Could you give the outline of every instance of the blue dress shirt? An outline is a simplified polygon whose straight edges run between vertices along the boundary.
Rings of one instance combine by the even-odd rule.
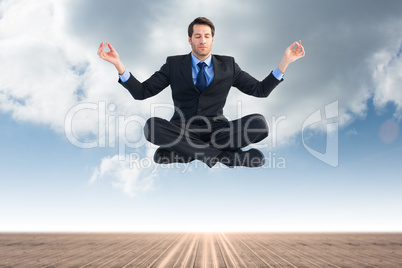
[[[205,67],[205,71],[207,80],[207,86],[211,83],[214,77],[214,70],[212,62],[212,59],[211,54],[204,62],[208,65]],[[200,69],[197,64],[201,61],[198,59],[191,52],[192,60],[192,76],[194,84],[196,85],[197,76]],[[284,74],[280,72],[279,68],[277,66],[272,73],[275,78],[279,80],[282,80]],[[123,84],[124,83],[129,79],[130,75],[130,74],[126,69],[124,73],[122,75],[118,75]]]
[[[211,55],[203,62],[205,62],[207,66],[204,68],[206,76],[207,82],[207,86],[211,83],[214,77],[214,71],[212,63],[212,57]],[[191,53],[192,61],[192,76],[194,84],[196,85],[196,82],[198,74],[200,70],[200,68],[197,64],[201,61],[192,54],[194,53]]]

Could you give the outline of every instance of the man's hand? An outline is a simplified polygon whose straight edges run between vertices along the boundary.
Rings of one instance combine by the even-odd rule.
[[[284,73],[289,64],[305,56],[305,53],[304,48],[301,44],[301,43],[300,39],[299,42],[295,42],[292,44],[286,49],[284,54],[282,60],[278,66],[279,70],[283,73]]]
[[[125,70],[125,68],[121,61],[120,60],[119,56],[116,50],[112,47],[110,43],[107,43],[103,44],[103,41],[99,46],[97,55],[98,54],[100,58],[113,64],[116,68],[119,74],[123,74]],[[104,50],[107,45],[110,51],[109,52],[105,52]]]

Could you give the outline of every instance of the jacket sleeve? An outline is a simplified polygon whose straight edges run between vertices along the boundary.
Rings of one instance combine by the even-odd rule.
[[[160,92],[170,84],[169,73],[169,64],[167,59],[165,64],[161,67],[159,71],[155,72],[152,76],[145,81],[141,83],[130,73],[130,77],[124,84],[119,78],[118,82],[130,92],[134,99],[139,100],[143,100],[158,94]]]
[[[237,88],[244,93],[252,96],[259,97],[267,97],[279,83],[283,81],[283,79],[279,80],[275,78],[271,72],[263,81],[259,81],[246,72],[241,70],[239,66],[234,61],[234,79],[233,86]]]

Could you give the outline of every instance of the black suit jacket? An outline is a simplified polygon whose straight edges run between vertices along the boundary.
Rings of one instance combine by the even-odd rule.
[[[175,56],[168,57],[165,64],[147,80],[142,83],[137,80],[130,72],[130,79],[123,84],[119,78],[119,83],[125,87],[135,99],[142,100],[155,95],[170,85],[174,104],[176,110],[171,120],[173,122],[187,121],[195,116],[203,116],[209,118],[223,118],[223,108],[225,104],[228,93],[232,86],[237,88],[246,94],[258,97],[267,97],[272,91],[283,79],[279,81],[273,76],[272,72],[261,82],[257,80],[246,72],[242,71],[235,61],[233,57],[214,55],[212,57],[212,62],[214,69],[214,79],[204,91],[200,92],[194,85],[192,77],[192,63],[191,54]]]

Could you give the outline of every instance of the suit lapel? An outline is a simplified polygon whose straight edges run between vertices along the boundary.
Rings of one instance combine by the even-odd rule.
[[[219,61],[216,57],[212,55],[212,62],[214,70],[214,77],[210,84],[206,87],[204,91],[209,89],[209,88],[214,86],[218,80],[222,77],[222,73],[224,70],[224,68],[221,61]]]
[[[185,81],[185,82],[191,86],[191,88],[199,93],[199,90],[195,87],[192,76],[192,63],[191,54],[188,54],[183,60],[181,65],[180,68]]]
[[[214,78],[209,85],[205,88],[204,92],[211,89],[208,88],[213,88],[217,82],[218,82],[220,78],[221,80],[222,74],[224,71],[224,66],[223,66],[221,61],[217,59],[213,54],[212,57],[212,64],[214,67]]]

